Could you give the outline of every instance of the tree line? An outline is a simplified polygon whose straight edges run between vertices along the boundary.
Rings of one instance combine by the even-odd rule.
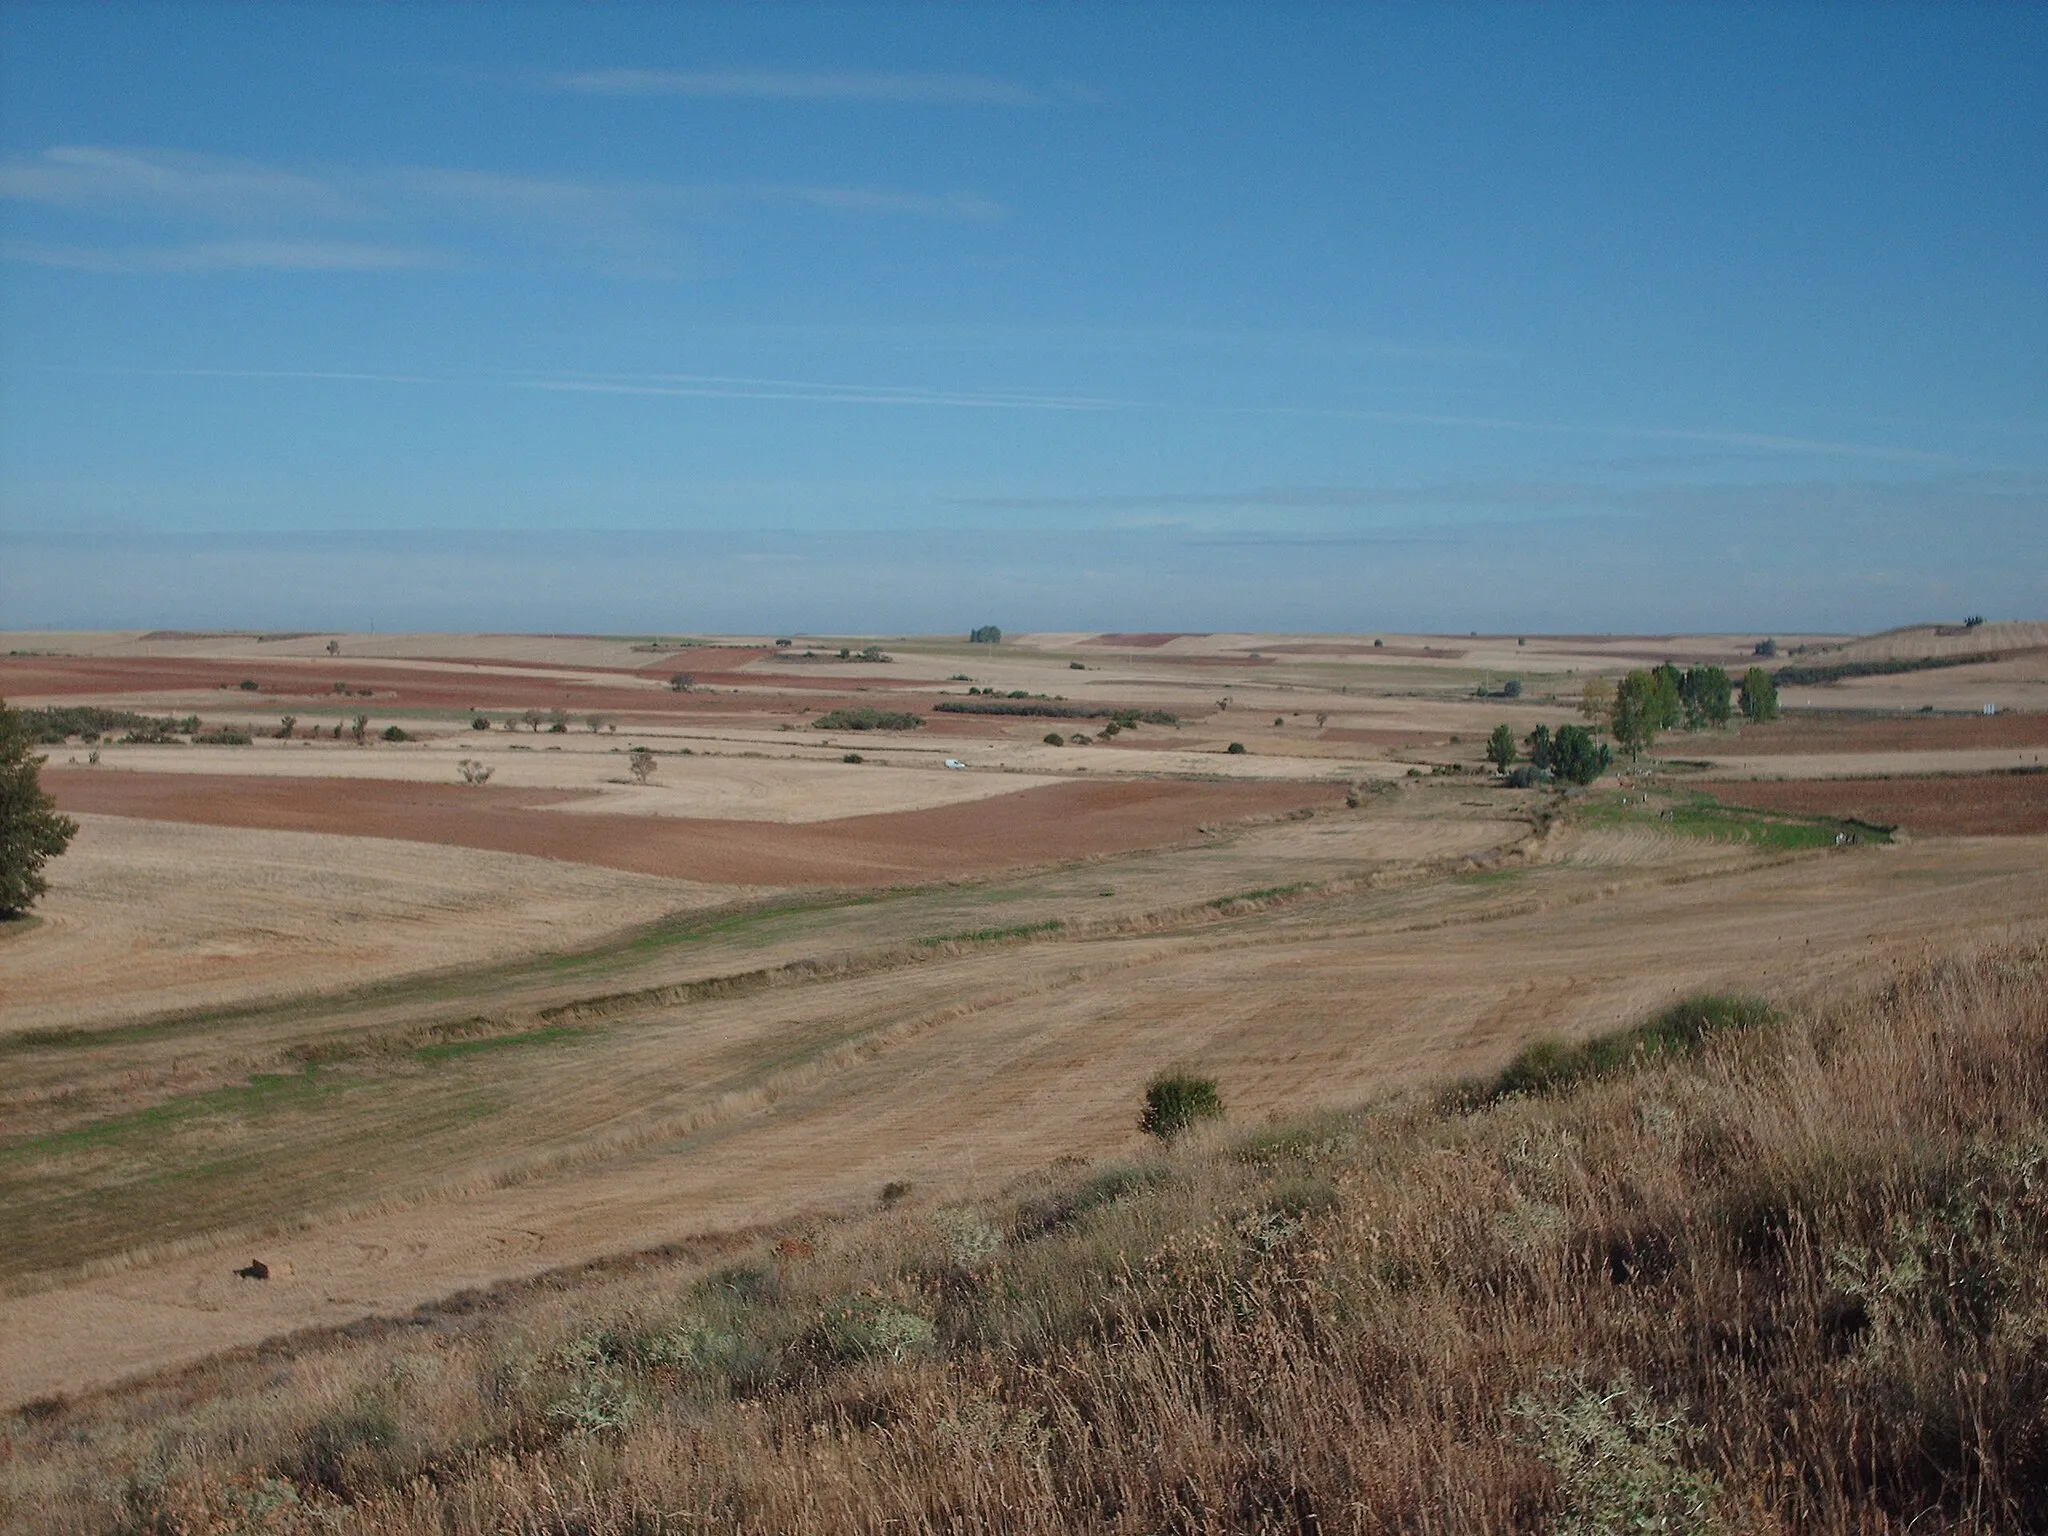
[[[1738,709],[1746,720],[1758,724],[1778,717],[1777,691],[1772,677],[1761,667],[1749,667],[1738,686],[1721,666],[1702,666],[1682,670],[1667,662],[1653,668],[1631,670],[1616,684],[1600,678],[1586,683],[1579,709],[1588,724],[1560,726],[1555,733],[1542,724],[1519,741],[1508,724],[1497,725],[1488,740],[1487,757],[1511,781],[1525,786],[1545,777],[1588,785],[1612,764],[1614,748],[1595,739],[1594,731],[1604,731],[1631,760],[1639,759],[1661,733],[1681,728],[1690,731],[1725,727]],[[1528,762],[1521,768],[1514,767],[1524,752]]]

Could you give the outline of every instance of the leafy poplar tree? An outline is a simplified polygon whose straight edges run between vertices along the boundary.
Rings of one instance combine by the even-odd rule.
[[[1731,714],[1732,684],[1725,670],[1717,666],[1704,666],[1687,669],[1682,680],[1680,690],[1687,729],[1697,730],[1707,726],[1719,727],[1727,723]]]
[[[1773,678],[1762,667],[1750,667],[1745,675],[1740,691],[1740,707],[1745,719],[1755,723],[1761,723],[1776,719],[1778,712],[1777,690]]]
[[[1684,721],[1683,689],[1683,676],[1673,664],[1666,661],[1651,671],[1651,680],[1656,729],[1660,731],[1677,729]]]
[[[1657,734],[1663,727],[1663,705],[1657,679],[1650,671],[1639,669],[1627,673],[1615,690],[1609,722],[1610,732],[1618,746],[1634,759],[1651,746]]]
[[[26,911],[47,887],[40,870],[46,861],[63,853],[78,830],[76,822],[58,813],[50,796],[41,789],[38,770],[44,758],[30,754],[30,737],[20,714],[0,701],[0,918],[12,918]]]

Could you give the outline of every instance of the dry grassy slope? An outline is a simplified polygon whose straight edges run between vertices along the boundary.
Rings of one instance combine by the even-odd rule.
[[[228,1115],[193,1124],[180,1148],[207,1170],[139,1201],[119,1191],[119,1147],[89,1146],[53,1160],[35,1184],[57,1200],[38,1261],[57,1260],[63,1177],[102,1182],[90,1237],[148,1241],[246,1221],[257,1227],[289,1220],[312,1202],[370,1209],[263,1240],[264,1254],[294,1266],[289,1283],[240,1285],[213,1251],[0,1303],[0,1378],[21,1396],[173,1361],[278,1330],[411,1305],[465,1284],[815,1206],[859,1204],[890,1179],[924,1184],[1013,1174],[1061,1152],[1106,1153],[1131,1145],[1131,1107],[1146,1076],[1165,1061],[1195,1060],[1216,1073],[1243,1114],[1370,1097],[1424,1077],[1492,1062],[1534,1030],[1614,1024],[1699,985],[1754,987],[1778,996],[1983,927],[1986,911],[2016,920],[2048,912],[2048,861],[2028,842],[1875,850],[1732,867],[1723,849],[1693,868],[1635,849],[1636,863],[1573,862],[1583,840],[1564,833],[1553,865],[1370,890],[1164,928],[933,953],[926,961],[739,996],[632,1004],[606,1012],[582,1035],[430,1063],[401,1058],[333,1073],[339,1088],[243,1123]],[[438,1180],[441,1190],[416,1209],[377,1209]],[[252,1135],[267,1153],[259,1167],[236,1162]]]
[[[1853,639],[1840,644],[1814,647],[1792,663],[1821,665],[1877,660],[1900,660],[1976,654],[1995,654],[2048,646],[2048,622],[1993,622],[1967,628],[1960,624],[1910,626]]]
[[[2025,937],[1834,983],[1776,1020],[1737,1006],[1697,1053],[1677,1048],[1575,1089],[1461,1113],[1412,1104],[1197,1135],[1168,1154],[975,1189],[917,1190],[889,1211],[709,1242],[450,1305],[340,1337],[306,1337],[72,1404],[47,1403],[0,1429],[0,1511],[35,1529],[404,1533],[571,1529],[600,1536],[668,1527],[805,1531],[1401,1529],[1671,1529],[1870,1536],[1875,1532],[2039,1530],[2048,1516],[2039,1316],[2048,1295],[2038,1128],[2048,1104],[2048,956],[2038,924]]]

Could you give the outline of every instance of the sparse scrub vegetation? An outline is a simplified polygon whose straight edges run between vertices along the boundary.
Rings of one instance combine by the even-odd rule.
[[[1032,699],[1019,690],[1002,697],[993,690],[986,690],[986,697],[977,702],[955,699],[941,700],[933,705],[934,711],[944,713],[1064,719],[1107,719],[1126,731],[1140,724],[1178,726],[1180,717],[1169,711],[1082,705],[1058,700]]]
[[[832,710],[812,723],[814,729],[833,731],[902,731],[922,727],[923,719],[914,713],[886,711],[864,706]]]
[[[173,1379],[32,1407],[0,1430],[0,1503],[39,1529],[97,1531],[453,1532],[1263,1530],[2018,1532],[2048,1527],[2048,966],[2039,942],[1937,961],[1782,1019],[1741,1000],[1697,1000],[1642,1027],[1612,1069],[1446,1112],[1419,1102],[1192,1140],[1127,1163],[1040,1175],[996,1202],[922,1213],[900,1197],[860,1220],[763,1237],[751,1251],[642,1262],[506,1290],[322,1341],[225,1357]]]

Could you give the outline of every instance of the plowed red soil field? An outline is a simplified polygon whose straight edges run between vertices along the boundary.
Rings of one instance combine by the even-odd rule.
[[[1931,836],[2030,835],[2048,833],[2048,772],[1989,775],[1703,783],[1696,786],[1727,803],[1764,809],[1846,818]]]
[[[510,852],[718,884],[871,886],[912,883],[1193,841],[1204,827],[1337,803],[1343,787],[1317,783],[1234,784],[1162,780],[1058,784],[951,806],[803,824],[553,812],[546,808],[577,797],[571,792],[349,779],[295,779],[47,768],[42,781],[64,810],[224,826],[382,837]]]
[[[1794,717],[1759,726],[1745,726],[1727,752],[1733,755],[1780,755],[1853,752],[2017,748],[2048,745],[2048,714],[2012,712],[1995,715],[1908,715],[1886,718],[1829,719],[1816,716]]]

